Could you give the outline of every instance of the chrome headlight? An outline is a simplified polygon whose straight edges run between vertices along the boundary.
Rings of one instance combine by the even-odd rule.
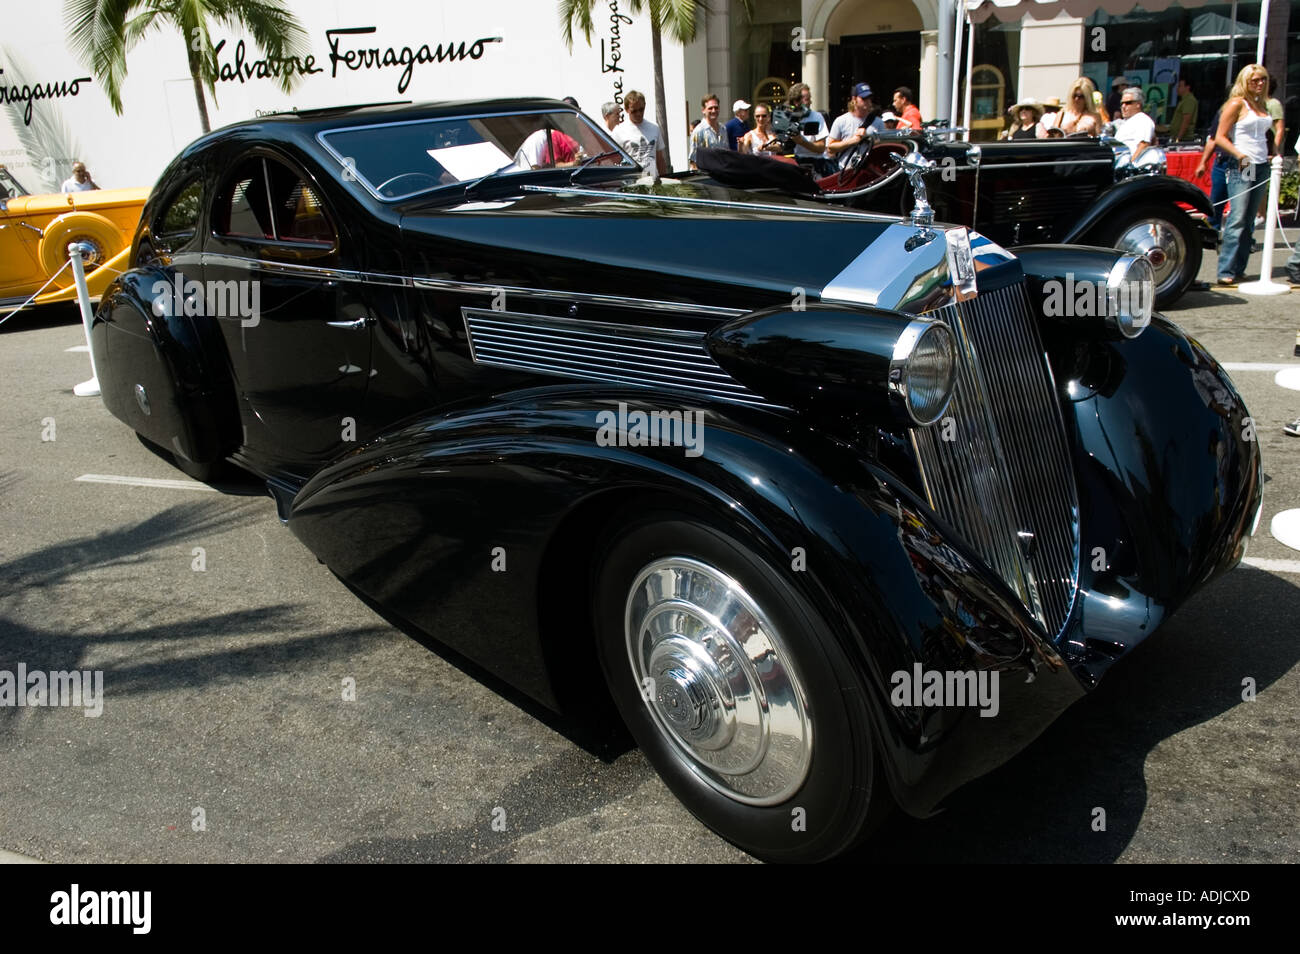
[[[1154,310],[1155,294],[1154,274],[1150,264],[1143,255],[1125,254],[1119,257],[1107,275],[1107,295],[1109,306],[1106,321],[1109,326],[1127,338],[1136,338],[1149,324]]]
[[[889,388],[901,397],[911,419],[919,425],[931,425],[942,416],[951,398],[956,375],[956,349],[952,331],[942,322],[920,319],[909,323],[896,342],[889,370]]]
[[[1135,170],[1148,174],[1165,174],[1167,170],[1167,157],[1165,151],[1160,147],[1153,145],[1143,151],[1132,163]]]

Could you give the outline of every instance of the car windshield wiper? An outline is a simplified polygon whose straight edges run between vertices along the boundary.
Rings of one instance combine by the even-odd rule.
[[[474,180],[465,187],[465,197],[468,198],[476,192],[482,184],[500,175],[508,170],[517,168],[513,159],[511,162],[501,167]]]
[[[619,155],[618,150],[610,150],[590,157],[573,170],[569,177],[569,181],[571,185],[575,183],[581,173],[594,163],[602,159]]]

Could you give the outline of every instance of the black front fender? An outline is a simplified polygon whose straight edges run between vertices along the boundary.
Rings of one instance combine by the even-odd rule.
[[[1071,334],[1063,327],[1044,323],[1043,330],[1061,394],[1067,433],[1072,442],[1081,513],[1081,569],[1078,608],[1057,644],[1085,685],[1095,681],[1111,663],[1143,640],[1198,587],[1241,560],[1262,498],[1262,462],[1250,414],[1226,372],[1198,342],[1159,314],[1137,339],[1108,340]]]
[[[597,495],[622,494],[625,507],[649,496],[679,500],[687,510],[706,511],[769,562],[827,621],[866,685],[888,775],[900,804],[922,814],[957,786],[1007,760],[1083,691],[1004,586],[932,518],[909,490],[853,447],[818,434],[791,414],[699,401],[705,424],[697,457],[678,447],[602,446],[597,440],[599,412],[668,406],[681,400],[641,391],[562,386],[519,393],[490,406],[467,407],[415,419],[317,474],[294,500],[288,525],[333,571],[399,617],[460,651],[549,706],[558,702],[546,669],[547,652],[538,611],[542,562],[569,515]],[[926,670],[996,670],[1002,675],[997,718],[982,718],[975,709],[891,705],[891,675],[920,665]],[[562,577],[572,586],[588,573],[576,566]],[[575,639],[572,624],[561,638]]]
[[[1073,226],[1060,242],[1067,244],[1094,244],[1095,232],[1119,211],[1137,204],[1154,203],[1186,203],[1195,211],[1207,215],[1211,214],[1212,208],[1204,192],[1199,188],[1184,180],[1168,176],[1139,175],[1119,182],[1100,196],[1097,201]],[[1202,224],[1200,232],[1204,244],[1207,231],[1213,241],[1213,230]]]

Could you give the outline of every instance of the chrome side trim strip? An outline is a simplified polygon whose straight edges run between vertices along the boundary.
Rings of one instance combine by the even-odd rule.
[[[517,295],[522,297],[584,302],[608,306],[641,310],[722,317],[736,317],[749,313],[744,309],[657,300],[632,298],[591,293],[491,285],[436,279],[417,278],[413,279],[414,287],[488,294],[504,291],[507,296]]]
[[[985,161],[981,166],[956,166],[955,169],[960,170],[979,168],[990,170],[1025,168],[1042,168],[1048,163],[1042,162],[1002,163],[992,163]],[[1113,160],[1109,159],[1063,159],[1051,164],[1054,165],[1111,164]]]
[[[189,264],[198,259],[198,264],[243,267],[262,271],[313,278],[329,281],[345,281],[358,283],[405,287],[411,286],[413,280],[404,276],[284,262],[218,253],[203,252],[200,256],[192,253],[174,256],[172,262],[178,264]]]
[[[788,215],[842,218],[880,223],[897,223],[899,217],[855,211],[816,207],[786,205],[636,193],[579,188],[554,187],[524,184],[521,189],[525,191],[615,200],[656,202],[738,210],[778,212]]]
[[[207,264],[232,266],[329,280],[475,294],[494,295],[500,292],[521,298],[572,301],[628,309],[730,318],[748,314],[747,310],[727,307],[549,289],[538,289],[432,278],[413,278],[398,275],[279,262],[217,253],[183,253],[172,258],[174,264]]]

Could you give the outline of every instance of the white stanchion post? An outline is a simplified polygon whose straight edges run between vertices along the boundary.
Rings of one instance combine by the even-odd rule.
[[[1282,161],[1281,156],[1275,156],[1271,162],[1269,188],[1265,216],[1265,236],[1262,254],[1260,280],[1253,282],[1244,283],[1238,287],[1242,293],[1253,295],[1275,295],[1289,293],[1289,285],[1272,282],[1272,263],[1276,232],[1275,225],[1279,198]]]
[[[74,386],[74,394],[78,396],[97,396],[101,394],[97,373],[91,337],[92,309],[82,260],[87,260],[96,252],[89,243],[73,242],[68,245],[68,252],[73,272],[92,371],[92,378]]]

